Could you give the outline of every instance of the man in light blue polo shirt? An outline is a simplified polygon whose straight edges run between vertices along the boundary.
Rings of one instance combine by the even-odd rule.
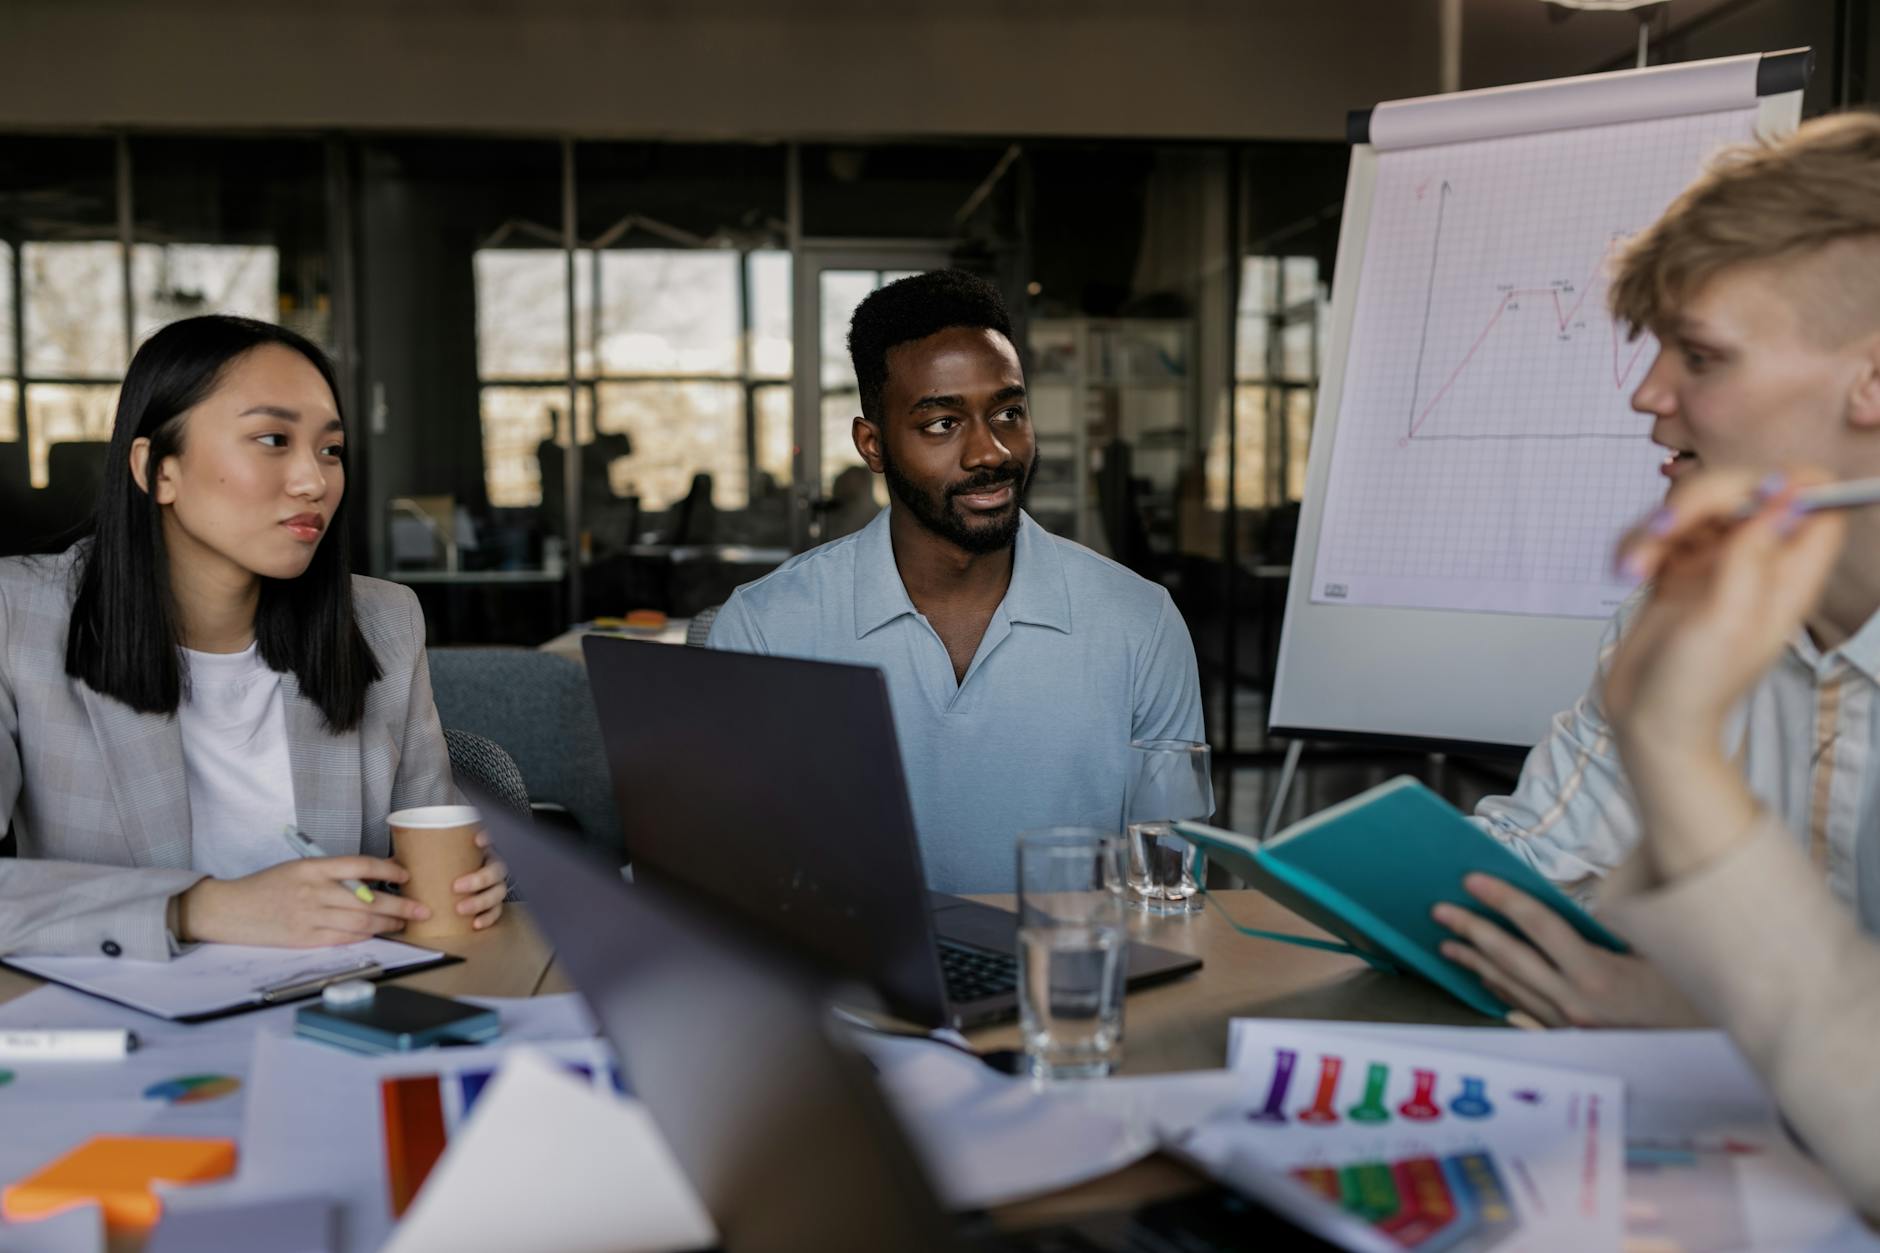
[[[1037,460],[1021,365],[997,290],[979,278],[951,269],[903,279],[875,291],[857,308],[848,338],[864,411],[851,424],[856,448],[871,471],[885,476],[893,503],[862,530],[808,551],[732,594],[712,626],[711,647],[873,665],[885,672],[929,885],[942,892],[1010,891],[1015,878],[1014,839],[1021,830],[1063,823],[1119,829],[1132,738],[1204,738],[1193,643],[1166,590],[1039,526],[1020,508]]]

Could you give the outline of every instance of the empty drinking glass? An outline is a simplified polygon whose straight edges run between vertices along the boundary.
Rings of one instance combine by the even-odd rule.
[[[1059,827],[1021,833],[1017,845],[1019,905],[1018,953],[1019,959],[1018,995],[1023,1043],[1031,1075],[1044,1079],[1099,1077],[1110,1073],[1121,1061],[1127,944],[1120,894],[1121,842],[1115,835],[1092,828]]]
[[[1130,774],[1126,792],[1124,817],[1127,834],[1127,900],[1132,907],[1156,915],[1183,914],[1201,909],[1198,881],[1205,875],[1205,860],[1195,846],[1172,831],[1172,823],[1179,820],[1206,820],[1213,812],[1209,746],[1205,743],[1181,740],[1139,740],[1130,742]]]

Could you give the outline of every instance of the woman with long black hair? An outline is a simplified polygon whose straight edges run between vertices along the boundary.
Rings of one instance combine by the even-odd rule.
[[[402,883],[406,872],[390,859],[386,816],[397,809],[456,800],[425,658],[423,617],[409,589],[348,573],[345,431],[332,369],[320,349],[292,331],[249,319],[206,315],[162,328],[135,353],[122,388],[100,496],[88,535],[57,556],[0,560],[0,816],[10,820],[17,856],[0,860],[0,953],[76,953],[162,960],[195,941],[294,946],[341,943],[397,929],[426,910],[389,892],[364,902],[340,884],[346,878]],[[501,913],[505,868],[493,858],[457,883],[459,909],[486,927]],[[291,821],[330,855],[302,860],[282,832]]]

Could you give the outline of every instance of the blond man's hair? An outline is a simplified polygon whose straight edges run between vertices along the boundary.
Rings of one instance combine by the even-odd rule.
[[[1636,334],[1668,323],[1691,296],[1725,271],[1752,266],[1768,274],[1789,296],[1808,335],[1835,346],[1880,325],[1880,114],[1862,111],[1811,120],[1786,137],[1727,149],[1656,221],[1621,252],[1608,296],[1613,314]]]

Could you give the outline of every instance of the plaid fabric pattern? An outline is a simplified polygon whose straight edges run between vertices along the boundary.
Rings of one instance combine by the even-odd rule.
[[[0,860],[0,953],[99,953],[113,949],[130,958],[164,959],[174,948],[166,926],[167,901],[202,877],[191,868],[191,827],[181,735],[174,717],[139,713],[69,678],[63,669],[75,554],[0,560],[0,812],[10,816],[18,857]],[[422,615],[413,592],[396,584],[356,576],[353,591],[357,620],[384,674],[368,691],[364,718],[354,731],[334,736],[291,674],[282,676],[292,783],[299,826],[331,853],[384,855],[390,850],[385,816],[403,807],[456,801],[446,744],[431,694]]]

